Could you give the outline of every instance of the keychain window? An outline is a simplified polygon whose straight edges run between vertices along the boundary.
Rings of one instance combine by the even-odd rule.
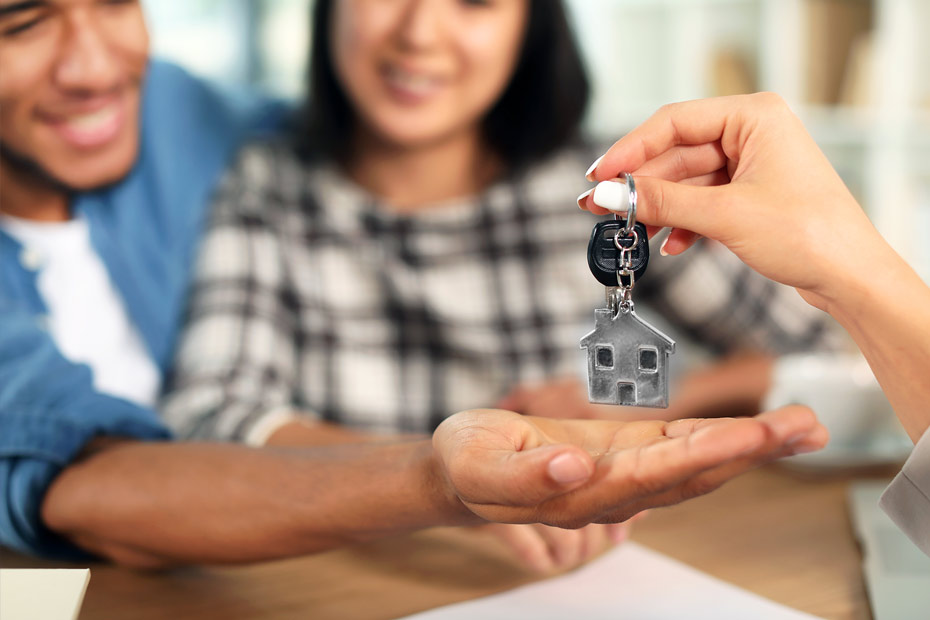
[[[639,364],[640,370],[648,372],[656,372],[658,369],[658,353],[657,349],[650,347],[644,347],[639,349]]]
[[[596,360],[598,368],[609,369],[613,368],[614,364],[613,357],[613,348],[609,346],[598,346],[596,352]]]

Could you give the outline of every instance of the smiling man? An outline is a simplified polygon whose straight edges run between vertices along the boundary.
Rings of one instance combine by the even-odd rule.
[[[94,436],[116,435],[146,440],[168,436],[152,411],[172,351],[190,265],[210,193],[231,154],[251,129],[280,114],[264,106],[234,105],[177,68],[148,60],[148,37],[140,3],[129,0],[0,0],[0,456],[5,504],[0,516],[2,540],[28,549],[42,536],[37,511],[43,491],[59,468],[71,461]]]
[[[629,423],[541,420],[501,411],[464,412],[450,417],[431,438],[298,449],[251,449],[236,445],[173,443],[152,408],[174,347],[190,265],[210,191],[232,151],[261,117],[229,104],[176,68],[147,61],[147,36],[139,2],[122,0],[0,0],[0,498],[0,544],[38,555],[76,557],[88,552],[134,566],[253,561],[299,554],[434,525],[476,524],[491,520],[576,527],[592,522],[619,523],[646,508],[670,504],[707,492],[752,467],[790,453],[822,447],[826,433],[808,411],[795,407],[746,420]]]

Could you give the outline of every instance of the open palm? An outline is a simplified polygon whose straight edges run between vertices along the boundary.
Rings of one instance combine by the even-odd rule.
[[[827,442],[827,433],[808,408],[792,406],[751,418],[629,422],[535,418],[499,410],[465,411],[447,419],[434,433],[433,441],[444,477],[454,493],[468,509],[486,520],[515,523],[539,522],[560,527],[577,528],[590,523],[619,523],[645,509],[674,504],[712,491],[730,479],[757,466],[788,455],[819,449]]]

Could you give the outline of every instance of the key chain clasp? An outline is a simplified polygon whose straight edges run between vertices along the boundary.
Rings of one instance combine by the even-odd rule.
[[[632,261],[632,254],[639,242],[639,235],[635,229],[636,221],[637,196],[634,178],[630,173],[623,173],[629,192],[630,207],[626,214],[626,221],[624,227],[617,230],[614,236],[614,245],[620,253],[620,267],[617,271],[618,290],[615,295],[608,295],[608,305],[615,311],[626,313],[631,312],[633,307],[632,296],[632,290],[635,284],[635,276]],[[620,242],[621,237],[634,239],[629,247],[624,247]],[[622,220],[620,213],[614,213],[615,220]],[[624,285],[623,278],[628,278],[628,283]]]

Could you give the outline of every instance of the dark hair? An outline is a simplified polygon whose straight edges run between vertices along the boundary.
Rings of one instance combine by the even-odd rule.
[[[521,54],[511,79],[501,96],[484,118],[483,129],[488,143],[508,165],[511,171],[519,170],[578,140],[581,121],[589,98],[589,83],[579,51],[575,43],[561,0],[529,0],[529,14]],[[352,106],[336,77],[331,56],[331,28],[333,0],[316,0],[312,15],[312,41],[309,63],[309,90],[301,116],[299,152],[306,159],[345,158],[355,118]]]

